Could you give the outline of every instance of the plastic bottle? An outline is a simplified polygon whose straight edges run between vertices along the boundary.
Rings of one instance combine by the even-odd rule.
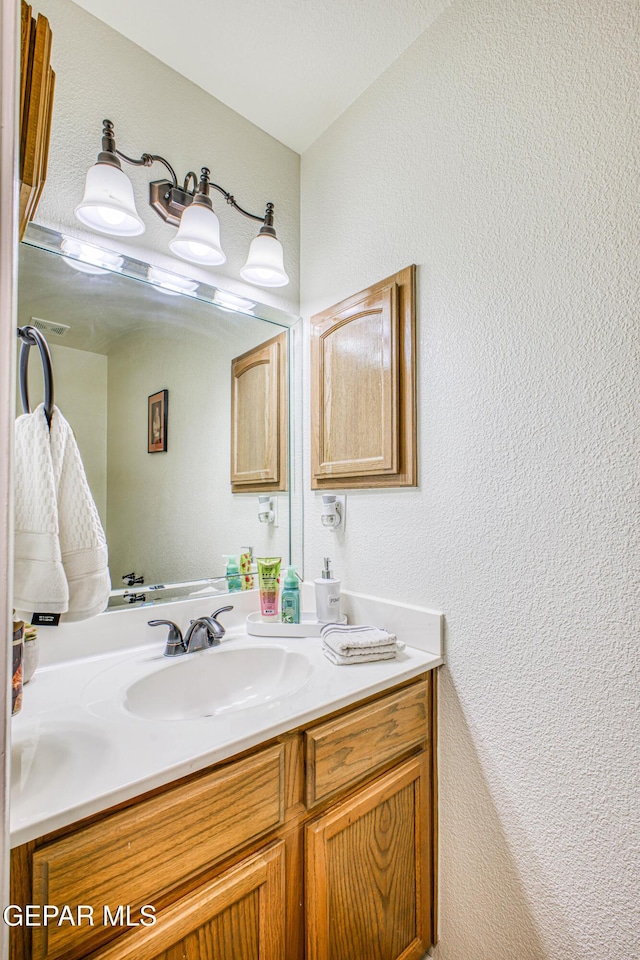
[[[322,622],[340,622],[341,618],[340,603],[340,580],[332,577],[329,558],[324,558],[324,566],[321,577],[315,580],[316,609],[317,621]]]
[[[242,581],[242,590],[249,590],[254,588],[255,584],[254,578],[251,574],[253,573],[253,547],[241,547],[240,562],[240,570]]]
[[[229,592],[239,592],[242,588],[242,579],[240,574],[237,555],[228,555],[226,568],[227,584],[227,588]]]
[[[23,621],[15,619],[14,613],[13,628],[12,667],[13,671],[12,682],[12,715],[16,714],[22,709],[23,686],[23,673],[24,633],[25,625]]]
[[[296,624],[300,622],[300,598],[299,583],[294,566],[289,566],[284,582],[281,604],[281,619],[283,623],[292,623]]]
[[[281,557],[261,558],[257,558],[261,613],[262,618],[275,620],[278,612],[280,584]]]

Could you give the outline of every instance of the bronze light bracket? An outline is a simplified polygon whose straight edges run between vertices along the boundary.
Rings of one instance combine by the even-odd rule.
[[[211,187],[222,194],[228,204],[246,217],[264,224],[259,233],[276,237],[273,225],[274,203],[267,203],[265,215],[261,216],[250,213],[239,205],[231,193],[209,179],[210,170],[203,166],[199,179],[193,171],[188,171],[181,188],[173,168],[167,160],[159,155],[143,153],[139,159],[129,157],[116,148],[114,126],[110,120],[103,120],[102,151],[98,156],[98,163],[108,163],[121,169],[120,159],[132,165],[150,167],[156,162],[163,164],[171,175],[171,180],[166,179],[154,181],[149,184],[149,204],[163,220],[174,226],[179,226],[181,216],[185,209],[194,202],[213,208],[209,192]]]

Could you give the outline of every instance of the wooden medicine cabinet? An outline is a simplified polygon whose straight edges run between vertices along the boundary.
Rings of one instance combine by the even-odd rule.
[[[311,318],[312,464],[312,488],[366,488],[417,485],[415,317],[415,264],[411,266]]]
[[[232,360],[231,441],[231,487],[233,493],[287,491],[288,447],[287,361],[287,332],[282,333]]]
[[[52,116],[55,75],[50,66],[52,35],[48,19],[39,13],[36,20],[32,18],[32,7],[23,1],[21,7],[21,72],[20,95],[20,169],[19,218],[20,240],[24,235],[27,224],[34,217],[46,179]]]

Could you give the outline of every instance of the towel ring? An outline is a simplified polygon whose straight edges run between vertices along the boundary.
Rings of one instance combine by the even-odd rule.
[[[46,340],[37,328],[28,325],[18,329],[18,336],[22,342],[19,367],[19,379],[21,399],[24,413],[30,413],[28,386],[28,367],[30,348],[38,345],[42,361],[44,380],[44,410],[49,429],[53,415],[54,403],[54,389],[51,354]]]

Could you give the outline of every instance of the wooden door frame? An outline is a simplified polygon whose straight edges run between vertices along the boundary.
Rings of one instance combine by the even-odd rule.
[[[17,143],[19,12],[17,0],[0,0],[0,404],[0,625],[1,635],[8,637],[12,626],[13,531],[12,484],[13,423],[15,411],[16,297],[17,249]],[[0,752],[2,756],[3,777],[0,781],[0,813],[3,834],[2,859],[0,866],[0,899],[4,905],[10,902],[9,885],[9,781],[10,737],[9,657],[12,651],[10,644],[4,643],[5,656],[0,657]],[[0,956],[6,956],[8,949],[8,927],[0,923]]]

